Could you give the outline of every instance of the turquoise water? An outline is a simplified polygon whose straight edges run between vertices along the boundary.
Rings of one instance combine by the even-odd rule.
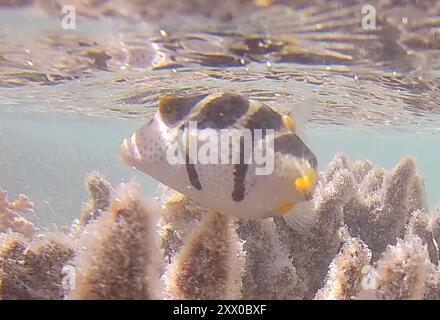
[[[0,167],[2,187],[9,191],[11,199],[17,197],[21,193],[27,194],[36,205],[35,212],[29,217],[43,227],[55,224],[59,226],[70,225],[73,220],[78,217],[83,203],[87,202],[87,193],[85,187],[86,175],[94,170],[101,172],[115,185],[135,179],[141,183],[146,193],[153,194],[157,184],[147,176],[136,172],[124,165],[119,160],[117,152],[119,145],[123,138],[128,136],[139,126],[139,122],[124,120],[120,121],[107,119],[93,118],[75,114],[0,112],[0,134],[2,138],[0,144],[1,153],[0,158]]]

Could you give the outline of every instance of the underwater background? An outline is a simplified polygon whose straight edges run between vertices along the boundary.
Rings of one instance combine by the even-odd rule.
[[[187,94],[224,91],[232,91],[263,102],[282,114],[293,111],[304,117],[300,134],[317,156],[320,170],[324,170],[337,154],[344,154],[351,163],[362,158],[390,171],[406,154],[414,157],[419,172],[424,178],[428,210],[434,210],[440,201],[440,42],[440,1],[431,0],[417,1],[377,0],[373,1],[237,0],[218,1],[210,0],[166,1],[78,0],[67,1],[23,0],[0,0],[0,185],[13,200],[24,192],[35,204],[33,213],[27,213],[25,217],[41,228],[51,230],[71,225],[87,203],[86,176],[93,171],[99,171],[113,186],[136,179],[144,192],[151,197],[157,196],[157,181],[122,164],[117,154],[120,143],[148,120],[156,112],[158,99],[166,93]],[[75,8],[75,24],[73,29],[65,28],[65,4]]]
[[[440,171],[436,169],[440,153],[438,146],[440,126],[438,111],[440,54],[438,50],[440,2],[436,1],[369,1],[274,1],[227,1],[221,5],[213,1],[184,1],[179,4],[169,1],[69,1],[76,9],[76,29],[62,29],[62,1],[1,1],[0,18],[0,132],[0,167],[2,186],[12,194],[28,193],[37,204],[34,219],[41,224],[68,224],[77,214],[79,204],[86,201],[86,193],[82,186],[86,173],[94,169],[101,171],[113,181],[128,180],[135,174],[120,164],[116,149],[122,139],[139,127],[155,112],[158,98],[165,93],[194,93],[232,90],[267,103],[284,114],[298,107],[310,109],[303,131],[305,140],[317,155],[321,169],[339,151],[353,160],[367,158],[386,168],[392,168],[405,153],[415,156],[426,181],[429,205],[432,209],[440,197]],[[362,29],[362,7],[374,4],[376,21],[375,29]]]

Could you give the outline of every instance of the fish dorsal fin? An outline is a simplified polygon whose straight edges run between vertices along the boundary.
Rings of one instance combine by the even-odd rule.
[[[300,102],[294,106],[293,110],[283,116],[284,126],[291,131],[297,135],[301,138],[304,138],[304,132],[305,124],[311,119],[313,111],[316,106],[316,99],[313,97],[309,97]]]
[[[285,128],[289,130],[293,133],[296,133],[297,131],[297,126],[296,119],[292,113],[293,112],[290,112],[282,117]]]
[[[207,96],[207,94],[200,95],[178,96],[174,94],[167,94],[160,99],[159,104],[159,113],[161,118],[163,122],[169,126],[173,126],[185,119],[185,117],[189,114],[196,104]]]

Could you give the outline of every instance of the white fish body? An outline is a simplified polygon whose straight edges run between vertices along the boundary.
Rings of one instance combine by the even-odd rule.
[[[264,104],[229,93],[218,93],[207,96],[165,97],[160,101],[159,110],[153,118],[130,138],[123,141],[120,152],[122,160],[129,165],[150,175],[164,184],[191,198],[206,208],[237,217],[256,218],[274,217],[280,215],[291,216],[287,221],[295,227],[301,228],[305,221],[306,210],[294,212],[295,206],[310,197],[316,183],[317,175],[317,162],[315,156],[292,130],[290,118],[284,118]],[[197,155],[208,139],[200,139],[204,134],[209,138],[215,136],[219,137],[226,131],[242,143],[238,162],[232,162],[232,152],[230,144],[227,148],[219,148],[218,162],[221,162],[221,152],[229,152],[228,163],[200,163],[199,159],[190,164],[188,148],[191,138]],[[273,165],[268,167],[270,174],[259,174],[257,168],[261,170],[264,166],[253,161],[255,154],[262,149],[273,152]],[[170,161],[170,154],[175,156],[177,141],[183,141],[180,162]],[[246,141],[253,147],[249,164],[244,162],[243,147]],[[239,138],[250,132],[254,132],[251,139]],[[263,129],[261,137],[254,133],[256,129]],[[196,124],[196,128],[191,131],[190,122]],[[270,134],[265,129],[273,129],[274,135]]]

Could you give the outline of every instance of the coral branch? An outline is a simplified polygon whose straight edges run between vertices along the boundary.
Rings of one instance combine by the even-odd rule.
[[[26,237],[31,238],[39,229],[31,222],[21,215],[21,214],[33,211],[34,205],[26,195],[20,194],[18,199],[13,202],[9,202],[7,198],[7,192],[0,188],[0,233],[9,231],[20,233]]]
[[[162,241],[162,247],[164,250],[165,258],[166,256],[171,263],[172,258],[179,252],[189,236],[196,230],[203,214],[207,214],[208,210],[202,208],[188,198],[179,193],[166,191],[162,192],[171,194],[163,202],[163,211],[159,222]]]
[[[87,225],[79,242],[79,253],[72,263],[76,271],[76,285],[68,295],[68,299],[152,299],[161,297],[161,285],[159,281],[159,275],[162,263],[162,254],[160,248],[159,240],[155,231],[155,227],[160,209],[155,204],[144,199],[140,192],[138,185],[132,183],[127,185],[122,185],[116,193],[110,204],[109,210]]]
[[[440,300],[440,270],[438,266],[436,266],[433,271],[429,274],[427,279],[425,283],[425,290],[424,299],[427,300]]]
[[[371,257],[371,252],[365,244],[360,239],[348,237],[337,256],[333,260],[329,268],[329,272],[327,276],[325,286],[317,292],[315,299],[320,300],[347,300],[355,296],[359,289],[363,275],[363,268],[369,264]]]
[[[94,171],[89,174],[86,181],[86,186],[89,196],[89,202],[83,210],[80,216],[79,221],[80,225],[83,226],[87,225],[90,221],[94,220],[99,217],[99,215],[109,207],[112,191],[112,187],[110,183],[98,172]]]
[[[391,172],[386,173],[381,169],[372,168],[359,183],[357,196],[344,206],[344,220],[349,228],[350,234],[358,236],[367,243],[373,254],[373,261],[377,260],[388,244],[394,244],[397,238],[403,236],[405,230],[405,226],[410,217],[410,213],[414,210],[424,208],[425,198],[424,191],[421,190],[422,180],[416,169],[415,159],[406,156]]]
[[[344,204],[352,198],[354,194],[354,179],[348,169],[343,168],[345,165],[345,159],[341,157],[337,157],[329,166],[328,170],[324,174],[324,181],[320,181],[315,192],[313,201],[317,215],[317,221],[311,229],[303,234],[299,233],[292,229],[285,223],[283,218],[274,218],[281,243],[282,241],[289,249],[289,253],[293,260],[293,264],[299,277],[305,284],[307,290],[303,297],[308,298],[313,298],[317,290],[322,287],[327,271],[329,265],[333,258],[338,252],[342,240],[339,235],[338,231],[343,225],[343,212]],[[329,174],[333,171],[333,175]]]
[[[62,299],[64,295],[63,278],[64,280],[63,267],[72,256],[74,252],[70,240],[65,235],[53,233],[48,235],[43,238],[29,242],[19,234],[4,234],[0,240],[0,299]]]
[[[230,217],[217,213],[210,212],[203,217],[199,224],[197,229],[192,236],[188,238],[187,242],[175,259],[175,261],[169,268],[166,277],[167,291],[170,298],[177,299],[232,299],[240,297],[241,285],[241,276],[243,261],[243,255],[241,245],[235,230],[236,226]]]
[[[432,265],[429,260],[429,256],[427,251],[420,238],[416,236],[409,236],[403,240],[398,239],[396,245],[389,246],[378,261],[377,266],[372,275],[372,288],[361,293],[359,297],[385,300],[394,300],[423,299],[425,291],[425,283],[432,269]]]
[[[243,220],[239,220],[239,228],[238,230],[240,238],[244,240],[243,249],[246,252],[243,279],[242,295],[244,299],[254,300],[257,299],[299,299],[304,295],[305,289],[297,276],[296,271],[289,256],[288,248],[279,239],[276,232],[276,228],[273,219],[257,220]]]
[[[432,226],[432,219],[431,215],[427,212],[423,210],[417,210],[412,213],[407,228],[407,235],[416,235],[422,240],[423,244],[426,244],[431,262],[438,265],[439,254],[437,246],[433,237]]]

